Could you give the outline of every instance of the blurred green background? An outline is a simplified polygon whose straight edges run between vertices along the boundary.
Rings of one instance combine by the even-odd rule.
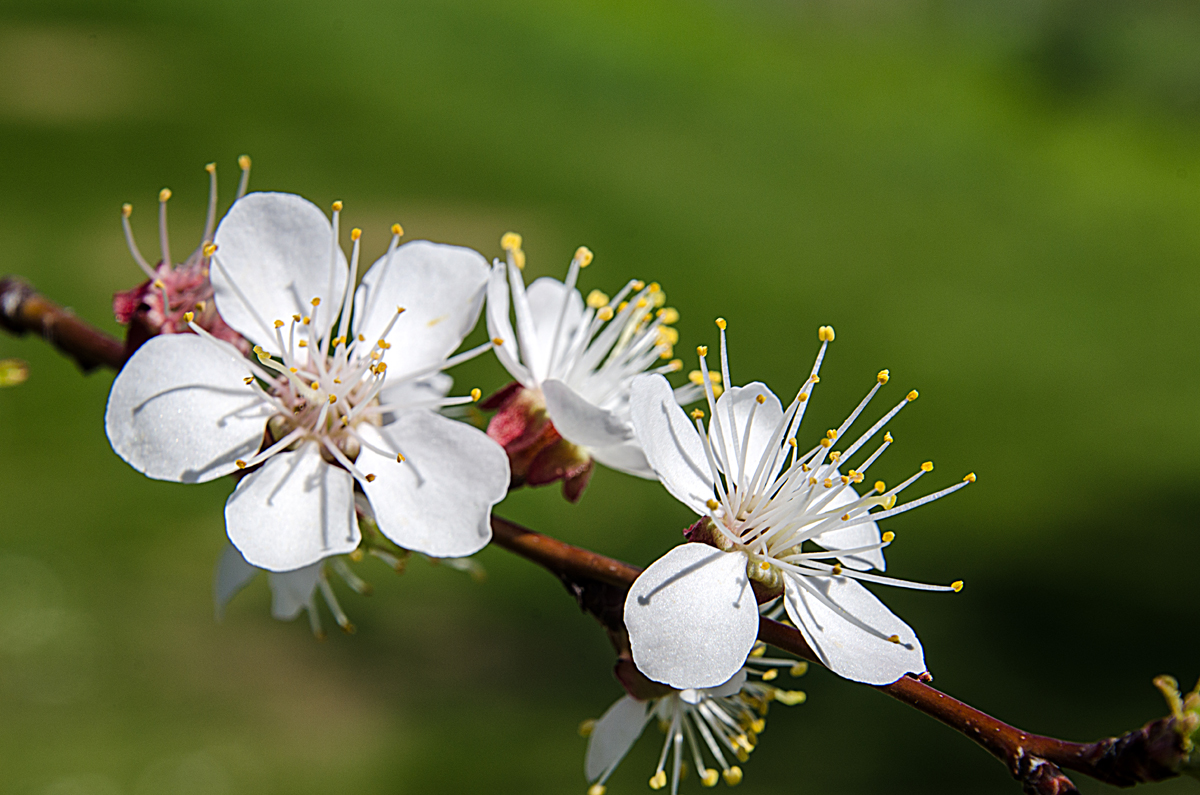
[[[219,162],[223,206],[233,198],[237,154],[254,156],[252,188],[296,191],[323,205],[341,198],[374,258],[397,220],[411,236],[469,244],[494,257],[504,230],[524,232],[530,276],[563,273],[576,244],[597,252],[581,286],[611,291],[631,276],[660,280],[682,315],[680,353],[716,341],[713,317],[728,317],[734,380],[762,379],[784,395],[808,373],[820,323],[838,328],[806,432],[834,426],[888,366],[893,400],[913,386],[923,397],[892,424],[898,442],[874,470],[890,482],[935,459],[931,488],[977,471],[977,486],[895,521],[889,571],[916,579],[967,582],[960,596],[891,591],[884,598],[919,631],[938,686],[1028,730],[1085,740],[1127,730],[1166,711],[1149,680],[1169,671],[1190,685],[1200,673],[1195,504],[1200,482],[1200,224],[1200,11],[1193,3],[780,1],[493,2],[141,0],[41,3],[0,4],[0,272],[22,273],[48,294],[114,333],[109,297],[142,279],[121,241],[119,205],[130,200],[143,250],[154,256],[156,191],[170,185],[174,252],[198,243],[206,194],[205,162]],[[417,561],[399,578],[376,560],[357,569],[377,586],[371,599],[342,594],[359,634],[316,643],[304,622],[273,622],[261,577],[215,624],[209,591],[229,482],[190,488],[145,480],[110,452],[101,423],[111,373],[83,376],[40,341],[0,336],[0,354],[30,361],[30,381],[0,393],[0,790],[25,795],[239,795],[243,793],[584,792],[579,720],[597,716],[619,695],[606,640],[549,575],[497,549],[481,553],[487,582]],[[805,706],[776,708],[742,787],[753,793],[1015,793],[1006,771],[970,742],[882,695],[813,670]],[[498,512],[539,529],[643,566],[675,543],[689,513],[656,485],[601,470],[578,508],[565,505],[554,488],[512,495]],[[646,737],[609,783],[613,794],[645,791],[659,743]],[[456,373],[459,387],[493,389],[507,380],[496,362],[482,359]],[[1195,781],[1174,781],[1158,792],[1196,792]]]

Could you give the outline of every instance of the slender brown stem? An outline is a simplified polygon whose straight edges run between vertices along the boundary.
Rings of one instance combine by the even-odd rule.
[[[876,688],[964,734],[1000,760],[1031,795],[1062,795],[1079,792],[1062,771],[1063,767],[1120,787],[1177,777],[1181,766],[1189,761],[1187,741],[1174,716],[1163,718],[1124,735],[1091,743],[1077,743],[1026,733],[941,692],[916,678],[905,677],[894,683]],[[529,530],[495,515],[492,519],[494,543],[543,567],[564,581],[583,605],[614,634],[622,634],[619,605],[626,590],[641,572],[639,568]],[[72,313],[36,293],[27,283],[14,277],[0,279],[0,325],[18,335],[33,331],[78,362],[85,371],[104,365],[118,370],[127,358],[123,343],[75,317]],[[808,660],[822,662],[797,629],[763,617],[758,635],[763,641]]]

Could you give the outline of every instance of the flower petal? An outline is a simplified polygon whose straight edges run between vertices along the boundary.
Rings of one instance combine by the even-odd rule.
[[[675,400],[673,390],[663,375],[645,374],[634,379],[631,385],[630,402],[632,427],[651,467],[671,494],[700,515],[707,514],[706,501],[714,496],[713,475],[704,450],[703,443],[694,425]]]
[[[331,222],[318,207],[300,196],[284,193],[252,193],[235,202],[218,227],[214,240],[218,248],[210,272],[217,310],[228,325],[273,354],[281,354],[272,323],[278,319],[290,324],[293,314],[312,315],[312,299],[320,297],[322,304],[316,308],[315,330],[325,339],[340,309],[348,276],[348,265],[340,247],[333,247]]]
[[[606,447],[589,448],[589,452],[594,459],[608,468],[646,479],[655,479],[656,475],[649,465],[644,453],[636,440],[630,440],[620,444]]]
[[[509,318],[509,288],[505,263],[497,261],[492,268],[487,289],[486,320],[489,337],[493,340],[499,339],[503,341],[493,349],[501,363],[510,374],[523,385],[528,388],[536,386],[528,369],[521,362],[521,351],[517,336]]]
[[[726,682],[741,669],[756,639],[759,625],[758,607],[746,574],[747,556],[740,552],[724,552],[704,544],[690,543],[676,547],[651,565],[634,582],[625,601],[624,616],[635,663],[646,677],[678,689],[715,687]]]
[[[227,543],[218,560],[214,575],[214,591],[215,617],[218,622],[223,618],[224,609],[234,596],[247,585],[260,570],[246,562],[236,548]]]
[[[106,432],[115,452],[137,470],[155,479],[192,483],[205,482],[236,471],[236,460],[249,457],[260,447],[266,423],[275,409],[242,382],[252,372],[249,363],[231,351],[191,333],[156,336],[145,343],[126,364],[113,383],[105,415]]]
[[[400,306],[406,310],[395,324],[388,338],[394,344],[387,357],[389,367],[401,374],[422,371],[437,365],[457,349],[478,320],[488,280],[488,264],[481,254],[471,249],[419,240],[402,245],[389,257],[385,254],[366,273],[355,295],[354,312],[354,332],[364,336],[369,344],[380,339]]]
[[[559,434],[574,444],[590,447],[607,447],[633,439],[633,432],[629,424],[612,412],[592,404],[561,381],[552,379],[544,382],[542,388],[547,411]]]
[[[613,704],[597,721],[589,738],[585,760],[585,774],[588,781],[592,783],[620,762],[641,734],[647,722],[647,704],[626,695]]]
[[[713,446],[725,471],[735,484],[741,485],[739,452],[745,444],[744,463],[744,478],[747,482],[752,478],[763,456],[770,455],[773,460],[779,449],[779,445],[768,447],[783,417],[783,412],[779,399],[762,383],[754,382],[741,387],[730,387],[717,399],[716,410],[723,429],[722,436],[712,435]],[[760,395],[765,399],[760,405],[756,400]],[[746,429],[749,424],[750,432],[747,444]],[[754,421],[750,426],[751,413]],[[720,446],[723,438],[724,449]],[[783,442],[782,434],[779,443]]]
[[[434,406],[446,395],[453,384],[453,378],[443,373],[436,373],[426,378],[410,380],[393,379],[388,378],[379,396],[380,403],[385,406],[394,406],[403,411]],[[391,420],[385,419],[385,424]]]
[[[394,455],[385,456],[364,446],[355,464],[361,471],[375,475],[374,481],[362,484],[383,534],[401,547],[436,557],[465,557],[483,548],[491,538],[490,509],[506,495],[510,476],[507,456],[502,448],[478,429],[425,410],[400,414],[394,423],[380,428],[364,425],[359,427],[360,434],[373,446],[403,454],[406,460],[399,464]]]
[[[553,352],[556,359],[562,356],[583,315],[583,300],[578,290],[572,289],[568,291],[564,283],[549,277],[541,277],[533,282],[526,290],[530,314],[539,344],[531,351],[527,351],[527,363],[537,378],[546,379],[552,371],[550,357]],[[556,352],[554,343],[556,330],[559,340]],[[563,316],[564,301],[567,306]],[[558,325],[562,315],[562,326]]]
[[[789,616],[821,660],[829,669],[847,679],[874,685],[890,684],[907,673],[920,673],[926,670],[922,647],[913,630],[861,584],[847,577],[803,577],[784,571],[785,606]],[[805,587],[818,591],[840,609],[833,610]],[[846,618],[846,614],[878,632],[870,632]],[[887,638],[894,635],[899,637],[900,643],[891,642]]]
[[[744,666],[727,681],[715,687],[704,690],[704,694],[710,697],[715,698],[730,696],[734,695],[740,691],[747,681],[748,675],[746,668]]]
[[[313,595],[322,571],[323,560],[295,570],[283,572],[272,572],[267,576],[272,593],[272,616],[277,619],[286,621],[294,619],[302,609],[313,606]]]
[[[331,555],[349,553],[359,545],[360,533],[354,514],[353,479],[349,473],[323,461],[318,443],[309,441],[296,450],[278,453],[269,459],[257,470],[244,477],[226,503],[225,515],[228,537],[250,564],[275,572],[289,571],[312,564]]]
[[[836,529],[824,532],[813,539],[815,543],[830,551],[868,546],[881,543],[881,535],[878,525],[873,521],[840,529]],[[884,572],[886,565],[882,549],[859,553],[837,557],[845,567],[863,571],[874,568]],[[833,510],[857,501],[860,497],[852,485],[847,485],[836,496],[832,498],[824,510]]]

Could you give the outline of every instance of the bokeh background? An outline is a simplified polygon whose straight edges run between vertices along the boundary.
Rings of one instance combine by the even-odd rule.
[[[729,318],[734,380],[761,379],[786,394],[808,373],[820,323],[838,328],[808,425],[810,435],[836,424],[887,366],[897,395],[915,386],[923,396],[892,424],[897,443],[875,470],[890,483],[932,457],[931,489],[977,471],[976,487],[891,522],[890,571],[916,579],[967,582],[959,596],[890,590],[885,599],[919,630],[938,686],[1028,730],[1087,740],[1129,729],[1166,712],[1150,678],[1172,672],[1189,686],[1200,673],[1196,502],[1200,481],[1200,143],[1200,12],[1193,3],[682,0],[535,2],[369,0],[40,2],[0,4],[0,265],[114,333],[110,295],[141,280],[120,236],[119,206],[130,200],[143,249],[153,257],[157,190],[169,185],[173,250],[182,253],[200,240],[208,161],[220,165],[222,206],[233,199],[237,154],[254,156],[252,188],[296,191],[323,205],[340,198],[375,256],[395,220],[412,236],[472,245],[491,257],[508,228],[525,234],[529,276],[562,274],[577,244],[597,252],[582,287],[610,290],[632,277],[660,280],[682,315],[680,352],[716,341],[713,317]],[[40,341],[0,336],[0,354],[30,361],[29,382],[0,392],[0,790],[23,795],[240,795],[244,793],[584,792],[579,720],[597,716],[619,695],[605,638],[548,574],[495,548],[481,553],[486,582],[418,560],[400,577],[375,560],[357,569],[377,588],[371,599],[340,591],[359,633],[316,643],[304,622],[273,622],[261,577],[214,623],[210,587],[229,482],[190,488],[145,480],[110,452],[101,423],[111,373],[83,376]],[[969,741],[882,695],[815,670],[801,684],[809,703],[775,710],[742,786],[747,793],[1014,793],[1008,773]],[[674,544],[690,515],[656,485],[602,470],[574,509],[553,488],[513,494],[497,511],[535,528],[643,566]],[[613,794],[644,791],[659,743],[646,737],[609,783]],[[482,359],[455,374],[462,390],[506,381],[496,362]],[[1196,792],[1193,780],[1158,787],[1159,792]]]

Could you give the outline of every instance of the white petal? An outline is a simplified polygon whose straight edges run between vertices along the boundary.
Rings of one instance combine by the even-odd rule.
[[[740,691],[747,681],[748,676],[746,668],[744,666],[732,677],[724,683],[715,687],[706,689],[702,692],[706,695],[713,698],[717,698],[735,695]]]
[[[637,439],[651,467],[671,494],[700,515],[707,514],[706,501],[714,496],[713,478],[702,441],[693,423],[674,399],[673,391],[663,375],[645,374],[633,379],[630,396],[631,422]]]
[[[323,560],[292,571],[268,573],[268,581],[273,595],[272,606],[272,617],[281,620],[292,620],[305,608],[313,605],[313,595],[322,570]]]
[[[868,546],[881,543],[881,535],[878,525],[874,522],[866,523],[820,533],[813,541],[828,550],[833,551]],[[864,571],[873,568],[884,571],[886,566],[882,549],[866,552],[862,552],[837,557],[845,567]],[[828,504],[824,510],[832,510],[850,504],[860,497],[851,485],[846,485]]]
[[[636,665],[649,678],[678,689],[714,687],[726,682],[742,668],[755,641],[759,625],[759,610],[746,573],[747,556],[740,552],[726,553],[705,544],[689,543],[674,548],[646,569],[633,584],[625,601],[624,616]]]
[[[497,261],[493,266],[489,279],[487,291],[486,319],[489,337],[493,340],[498,339],[503,341],[493,349],[501,363],[510,374],[525,386],[531,388],[535,386],[528,368],[521,364],[521,353],[517,336],[511,324],[509,316],[509,287],[507,277],[506,264]]]
[[[372,343],[380,337],[400,306],[406,310],[396,322],[388,338],[394,345],[387,355],[388,367],[401,374],[424,370],[441,362],[457,349],[478,320],[488,279],[488,265],[482,255],[472,249],[423,241],[413,241],[400,246],[393,254],[389,265],[386,253],[367,271],[355,295],[354,330]]]
[[[746,441],[746,429],[753,411],[753,423],[750,427],[750,434],[744,457],[745,480],[752,478],[763,456],[776,454],[779,446],[768,447],[784,414],[779,399],[762,383],[754,382],[741,387],[733,387],[726,389],[717,401],[716,408],[723,430],[723,435],[719,438],[714,432],[711,437],[720,461],[733,481],[740,486],[739,469],[739,459],[734,450],[740,450]],[[760,395],[764,397],[764,403],[757,405],[757,399]],[[720,444],[722,437],[726,445],[723,453]],[[780,445],[784,441],[781,434]]]
[[[404,463],[364,447],[355,465],[365,473],[376,475],[373,482],[362,484],[383,534],[401,547],[436,557],[464,557],[478,551],[491,540],[490,509],[506,495],[510,477],[507,457],[502,448],[476,428],[427,411],[413,411],[398,416],[395,422],[382,428],[359,426],[359,432],[374,446],[404,454]]]
[[[646,710],[648,704],[626,695],[613,704],[596,723],[589,738],[585,760],[585,775],[589,782],[597,780],[608,770],[618,764],[639,737],[647,721]]]
[[[587,447],[605,447],[623,443],[633,438],[633,432],[629,424],[612,412],[594,405],[582,397],[562,381],[552,379],[544,382],[542,388],[548,413],[557,431],[566,439],[575,444]]]
[[[312,298],[321,298],[314,328],[325,338],[342,304],[349,266],[340,247],[332,249],[332,225],[321,209],[299,196],[283,193],[252,193],[235,202],[218,227],[214,241],[218,246],[210,273],[216,305],[221,317],[239,333],[276,355],[281,354],[272,323],[277,319],[290,324],[293,314],[310,315],[313,311]]]
[[[609,468],[646,479],[656,479],[656,475],[649,465],[644,453],[636,440],[630,440],[621,444],[605,447],[588,448],[588,452],[596,461]]]
[[[115,452],[137,470],[154,479],[193,483],[204,482],[236,471],[236,460],[250,457],[261,445],[266,422],[275,410],[252,391],[242,380],[251,373],[249,362],[216,344],[193,334],[158,335],[145,343],[126,364],[113,383],[105,415],[106,432]]]
[[[443,373],[436,373],[426,378],[414,380],[387,379],[379,397],[380,403],[385,406],[395,406],[404,411],[420,408],[428,408],[446,395],[453,384],[453,378]]]
[[[236,548],[227,543],[218,560],[214,576],[215,619],[219,621],[223,618],[224,609],[236,594],[246,586],[260,570],[246,562]]]
[[[527,351],[528,364],[533,372],[546,379],[551,373],[551,352],[558,358],[563,354],[583,315],[583,300],[578,290],[572,289],[568,291],[564,283],[549,277],[543,277],[534,281],[526,290],[530,312],[539,345],[533,351]],[[559,337],[557,351],[553,351],[556,329]],[[563,312],[564,300],[566,304],[566,312],[559,327],[559,319]]]
[[[226,503],[225,514],[228,537],[250,564],[272,571],[288,571],[312,564],[330,555],[348,553],[358,546],[360,535],[354,515],[353,480],[349,473],[324,462],[317,443],[309,441],[297,450],[278,453],[266,461],[261,468],[244,477]]]
[[[882,637],[863,629],[847,619],[840,611],[833,610],[799,584],[800,576],[785,572],[785,606],[789,616],[821,660],[830,670],[850,680],[875,685],[891,684],[907,673],[920,673],[926,670],[922,647],[913,630],[857,581],[844,577],[803,577],[804,582],[817,589],[844,612],[880,633]],[[900,644],[886,640],[890,635],[899,635]]]

